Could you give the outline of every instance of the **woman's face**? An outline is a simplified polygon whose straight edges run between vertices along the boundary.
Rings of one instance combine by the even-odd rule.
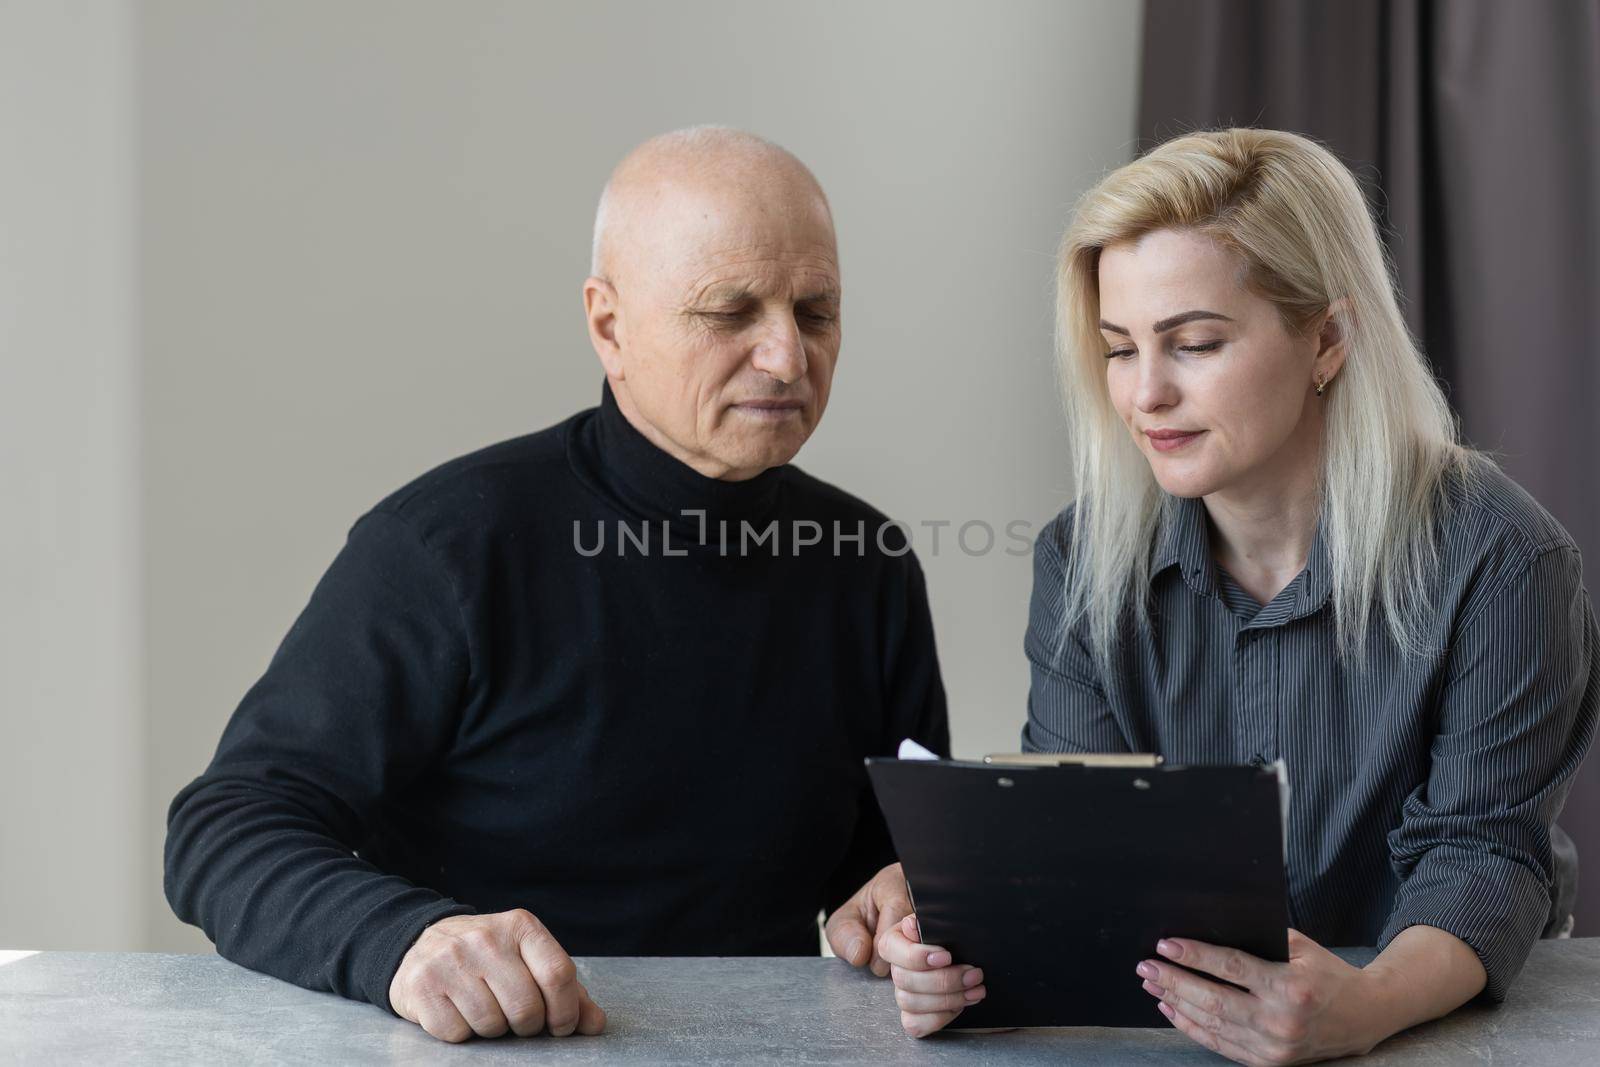
[[[1136,241],[1108,245],[1101,253],[1098,271],[1102,334],[1109,348],[1106,375],[1111,400],[1164,490],[1180,498],[1267,491],[1314,471],[1321,431],[1321,402],[1314,393],[1320,337],[1296,337],[1284,325],[1275,306],[1243,286],[1243,262],[1209,238],[1189,231],[1157,230]]]

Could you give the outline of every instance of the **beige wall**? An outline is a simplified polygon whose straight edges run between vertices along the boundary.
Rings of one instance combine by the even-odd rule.
[[[38,697],[39,714],[93,715],[105,759],[95,768],[138,794],[96,868],[142,910],[145,947],[204,948],[204,940],[172,919],[159,892],[164,805],[207,761],[226,718],[265,663],[356,516],[390,489],[450,455],[551,423],[596,400],[601,381],[579,315],[592,205],[609,166],[634,143],[660,130],[707,121],[747,127],[791,147],[814,168],[834,200],[846,279],[845,346],[829,416],[798,462],[906,521],[1043,521],[1063,503],[1062,441],[1049,359],[1051,255],[1072,200],[1099,172],[1126,159],[1134,120],[1138,4],[1131,1],[582,4],[193,1],[137,4],[126,42],[137,64],[139,390],[132,410],[126,358],[113,375],[143,434],[141,481],[116,466],[130,451],[98,446],[90,463],[112,493],[138,484],[143,505],[118,504],[126,538],[102,533],[97,562],[127,602],[142,606],[146,721],[138,720],[127,634],[105,635],[114,672]],[[953,546],[950,526],[937,552],[920,528],[959,753],[1015,748],[1027,689],[1021,646],[1030,562],[998,551],[974,559]],[[90,422],[111,447],[134,432],[101,418],[72,387],[97,369],[81,344],[49,376],[66,423],[42,409],[17,440],[59,442]],[[31,748],[39,771],[17,793],[40,799],[75,755],[64,733]],[[0,918],[64,882],[35,865],[26,898],[0,886]],[[32,939],[0,926],[0,940],[52,948],[69,942],[59,909]],[[132,321],[108,312],[80,328],[128,347]],[[78,89],[114,106],[115,63]],[[114,168],[92,179],[101,196],[132,188]],[[40,816],[48,832],[77,826],[83,813]],[[70,588],[75,613],[93,603],[86,577]],[[113,566],[142,539],[142,567]],[[81,655],[53,653],[68,673]],[[106,932],[97,947],[128,947]]]
[[[131,17],[125,4],[88,0],[30,3],[0,2],[0,402],[0,948],[134,948],[142,941],[154,870],[146,824],[140,670],[137,385]]]

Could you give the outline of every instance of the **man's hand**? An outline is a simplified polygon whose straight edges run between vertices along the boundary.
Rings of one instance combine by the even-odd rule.
[[[527,1037],[545,1030],[553,1036],[601,1034],[607,1018],[578,980],[575,964],[547,929],[530,913],[521,909],[497,914],[449,916],[427,928],[404,957],[388,989],[393,1010],[438,1039],[458,1043],[472,1036],[499,1037],[508,1031]]]
[[[1185,1035],[1207,1048],[1242,1064],[1285,1066],[1368,1052],[1393,1030],[1381,1022],[1387,1012],[1376,974],[1352,966],[1296,930],[1289,930],[1287,963],[1266,961],[1241,951],[1178,937],[1157,943],[1159,958],[1144,960],[1137,969],[1145,990],[1158,1000],[1161,1012]],[[1189,968],[1243,987],[1242,991],[1183,969]]]
[[[903,917],[911,913],[912,907],[901,865],[896,863],[884,868],[829,917],[825,925],[826,938],[835,955],[856,967],[868,964],[874,976],[883,977],[889,975],[889,964],[877,953],[876,944],[880,932],[898,924]]]

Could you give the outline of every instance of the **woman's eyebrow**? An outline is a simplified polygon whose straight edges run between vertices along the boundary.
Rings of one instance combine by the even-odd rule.
[[[1155,333],[1163,333],[1192,321],[1205,320],[1218,320],[1230,322],[1234,321],[1229,317],[1218,312],[1197,309],[1181,313],[1161,320],[1155,323],[1152,328]]]
[[[1198,309],[1188,311],[1157,321],[1152,328],[1155,333],[1163,333],[1192,321],[1207,320],[1234,321],[1231,317],[1209,310]],[[1102,319],[1098,324],[1101,330],[1120,334],[1124,336],[1132,336],[1127,329]]]

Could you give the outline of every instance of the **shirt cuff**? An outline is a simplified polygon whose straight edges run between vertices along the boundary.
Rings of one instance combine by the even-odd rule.
[[[1549,885],[1529,867],[1504,856],[1449,846],[1435,846],[1424,855],[1397,891],[1394,906],[1377,945],[1380,953],[1407,927],[1426,924],[1454,935],[1475,951],[1488,978],[1482,996],[1493,1002],[1501,1002],[1524,964],[1549,915],[1551,903]]]

